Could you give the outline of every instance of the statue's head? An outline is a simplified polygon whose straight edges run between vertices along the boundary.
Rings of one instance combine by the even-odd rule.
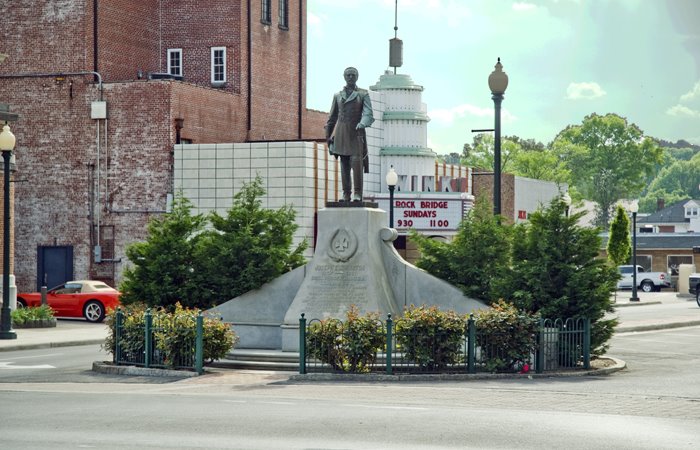
[[[350,84],[354,84],[357,80],[359,77],[359,73],[357,69],[353,67],[349,67],[345,69],[344,73],[344,77],[347,83]]]

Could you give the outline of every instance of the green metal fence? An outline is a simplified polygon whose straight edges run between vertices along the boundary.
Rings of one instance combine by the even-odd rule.
[[[115,350],[113,356],[113,363],[119,365],[133,365],[148,368],[180,369],[193,370],[199,374],[203,374],[203,318],[201,312],[197,315],[194,333],[181,333],[174,337],[171,332],[173,327],[172,323],[167,327],[154,318],[150,310],[146,310],[143,319],[126,324],[124,313],[118,308],[115,319]]]
[[[397,322],[389,315],[385,321],[378,321],[375,332],[384,336],[383,346],[377,348],[373,362],[362,370],[368,372],[392,374],[411,373],[535,372],[540,373],[564,370],[590,369],[590,320],[585,318],[573,319],[540,320],[536,330],[524,344],[519,346],[502,345],[508,341],[509,335],[498,335],[479,328],[477,321],[470,317],[466,324],[464,333],[457,335],[436,329],[425,335],[415,335],[397,332]],[[302,313],[299,325],[299,373],[320,372],[335,372],[345,370],[337,360],[342,360],[343,352],[351,352],[357,349],[343,349],[343,337],[322,339],[309,339],[309,327],[331,326],[342,336],[344,332],[342,321],[321,321],[314,319],[308,321]]]

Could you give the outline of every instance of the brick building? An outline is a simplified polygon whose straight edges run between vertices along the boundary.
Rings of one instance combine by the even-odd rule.
[[[58,284],[66,279],[101,279],[115,285],[121,276],[125,246],[145,237],[147,220],[166,211],[173,194],[173,148],[176,143],[254,142],[260,140],[297,140],[320,138],[326,114],[305,109],[306,49],[306,0],[209,0],[206,9],[196,0],[61,0],[17,0],[4,10],[0,28],[0,52],[10,55],[0,69],[0,99],[21,116],[12,128],[17,137],[15,185],[15,276],[19,291]]]

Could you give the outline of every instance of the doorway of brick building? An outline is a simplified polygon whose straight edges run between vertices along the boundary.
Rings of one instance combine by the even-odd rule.
[[[49,289],[73,279],[73,246],[39,246],[37,258],[37,292],[45,285]]]

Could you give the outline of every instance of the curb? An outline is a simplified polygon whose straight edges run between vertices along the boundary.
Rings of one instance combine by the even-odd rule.
[[[0,352],[37,349],[54,348],[85,345],[100,344],[104,343],[106,339],[102,338],[101,339],[79,340],[71,341],[25,344],[19,344],[1,347],[0,348]]]
[[[402,374],[396,375],[374,374],[319,373],[305,374],[298,374],[290,376],[288,381],[294,383],[310,383],[338,381],[357,382],[386,382],[463,381],[494,379],[530,379],[541,378],[593,376],[608,375],[626,368],[626,362],[619,359],[606,356],[600,359],[612,360],[614,365],[606,368],[585,370],[550,372],[539,374],[535,373],[523,374],[501,373],[455,374]]]
[[[630,302],[626,303],[620,302],[613,305],[614,308],[623,307],[634,307],[652,305],[658,305],[663,303],[660,301],[647,301],[642,303],[638,302]]]
[[[659,324],[654,324],[633,326],[623,327],[625,326],[615,328],[615,333],[625,333],[634,332],[649,331],[680,328],[687,327],[700,326],[700,320],[691,320],[693,321],[679,322],[675,322]]]
[[[119,366],[100,361],[94,361],[92,367],[92,371],[103,374],[118,375],[140,376],[159,377],[165,377],[188,378],[201,376],[195,372],[176,370],[152,368],[148,368],[133,366]]]

